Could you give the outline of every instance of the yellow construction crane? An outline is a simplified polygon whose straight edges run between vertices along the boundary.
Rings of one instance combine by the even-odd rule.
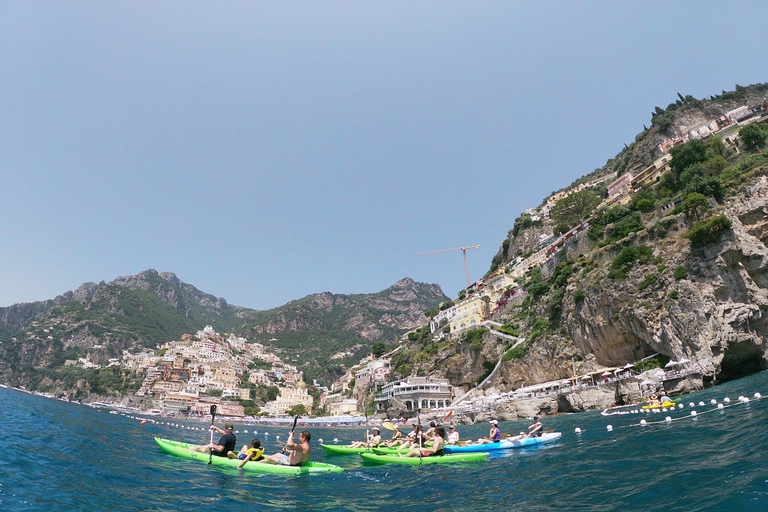
[[[430,251],[418,253],[420,255],[437,253],[455,251],[460,250],[463,252],[465,269],[466,276],[467,282],[467,288],[469,288],[471,284],[470,281],[467,261],[466,250],[481,247],[481,245],[474,245],[476,246],[471,246],[441,250]]]

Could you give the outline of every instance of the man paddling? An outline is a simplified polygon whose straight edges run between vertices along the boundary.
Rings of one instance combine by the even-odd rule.
[[[540,420],[538,415],[533,415],[533,422],[528,428],[528,432],[525,437],[538,437],[542,435],[543,430],[543,426]]]
[[[217,444],[211,443],[204,445],[194,447],[190,447],[190,450],[201,452],[209,452],[214,456],[226,457],[231,458],[236,458],[234,451],[236,444],[236,437],[233,432],[233,426],[232,422],[225,422],[223,430],[218,427],[211,425],[209,430],[216,431],[222,435],[218,443]]]
[[[309,460],[311,453],[311,448],[309,444],[311,437],[310,431],[301,431],[298,437],[298,443],[293,442],[294,431],[290,431],[286,445],[286,449],[290,450],[289,453],[277,453],[258,461],[262,463],[277,464],[291,466],[300,466]]]

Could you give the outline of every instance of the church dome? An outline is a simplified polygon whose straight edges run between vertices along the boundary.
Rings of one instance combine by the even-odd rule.
[[[296,384],[296,388],[301,389],[305,389],[307,388],[306,384],[303,380],[299,380]]]

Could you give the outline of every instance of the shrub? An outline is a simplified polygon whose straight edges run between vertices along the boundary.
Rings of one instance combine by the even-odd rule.
[[[638,291],[642,291],[643,290],[652,284],[654,284],[658,279],[658,275],[655,273],[651,273],[646,275],[642,282],[640,283],[638,287]]]
[[[678,292],[676,289],[672,289],[669,294],[669,298],[674,300],[678,299]]]
[[[574,298],[574,303],[579,303],[583,301],[585,298],[585,292],[581,289],[577,289],[574,293],[573,299]]]
[[[687,267],[680,265],[682,266],[677,266],[674,271],[674,278],[677,280],[683,279],[687,277],[689,272],[687,268]]]
[[[719,232],[730,229],[733,222],[724,215],[720,215],[706,221],[696,222],[693,226],[684,236],[690,240],[693,247],[701,247],[711,243],[714,243]]]
[[[523,357],[527,354],[528,350],[528,346],[526,342],[525,342],[518,345],[505,353],[502,358],[503,361],[508,361],[514,359],[519,359]]]
[[[643,226],[639,212],[634,212],[615,223],[612,237],[619,239],[623,238],[632,232],[636,232],[642,230],[644,226]]]
[[[528,289],[529,296],[536,298],[547,293],[549,290],[549,284],[544,282],[539,282],[531,285]]]
[[[633,245],[624,248],[614,259],[612,263],[612,268],[616,270],[621,270],[625,273],[629,272],[629,267],[635,262],[642,264],[647,263],[652,260],[652,250],[650,247],[643,245]]]

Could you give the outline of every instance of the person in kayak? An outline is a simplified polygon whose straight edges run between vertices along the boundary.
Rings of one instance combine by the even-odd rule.
[[[445,428],[441,425],[435,426],[435,435],[429,439],[431,442],[431,447],[425,448],[415,448],[403,456],[407,457],[416,457],[441,456],[445,454],[444,450],[445,442],[444,440],[445,436]]]
[[[350,447],[356,448],[367,447],[375,447],[379,446],[382,442],[380,431],[379,427],[373,427],[373,435],[370,436],[366,433],[367,442],[362,442],[358,441],[350,443]]]
[[[384,446],[391,447],[396,446],[402,443],[402,433],[396,425],[394,425],[394,430],[390,440],[382,443]]]
[[[450,425],[449,427],[449,431],[446,439],[446,443],[444,444],[450,445],[454,445],[458,444],[460,435],[459,434],[456,430],[454,425]]]
[[[543,430],[543,426],[540,420],[538,415],[534,415],[533,419],[533,423],[528,427],[528,432],[526,433],[521,432],[524,436],[529,438],[534,437],[538,437],[542,435]]]
[[[310,431],[301,431],[298,437],[298,444],[293,441],[294,432],[292,430],[289,434],[285,449],[291,450],[287,453],[280,452],[264,458],[259,463],[277,464],[291,466],[300,466],[309,460],[311,453],[311,448],[309,444],[311,437]]]
[[[237,457],[239,459],[243,461],[237,466],[240,468],[246,463],[251,460],[255,461],[259,461],[264,458],[263,454],[264,450],[261,446],[261,441],[258,439],[253,439],[251,442],[251,446],[250,448],[246,445],[241,449]]]
[[[231,458],[236,458],[234,451],[236,444],[236,437],[233,432],[233,426],[232,422],[225,422],[224,429],[211,425],[209,430],[216,430],[221,436],[217,444],[211,443],[204,445],[194,447],[190,447],[190,450],[201,452],[210,452],[212,455]]]
[[[481,438],[474,444],[483,444],[496,443],[500,442],[501,438],[501,434],[500,430],[498,426],[498,421],[494,419],[490,421],[491,427],[488,437]]]

